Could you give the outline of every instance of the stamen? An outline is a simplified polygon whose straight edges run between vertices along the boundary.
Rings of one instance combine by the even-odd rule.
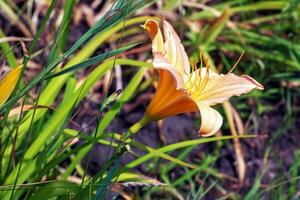
[[[199,93],[200,92],[205,89],[205,85],[206,86],[209,79],[209,73],[210,65],[207,57],[205,60],[206,70],[206,72],[203,83],[201,85],[199,89]]]
[[[192,70],[190,74],[187,74],[188,78],[185,84],[188,88],[191,82],[191,75],[194,70],[195,66],[195,61],[194,60],[190,60],[191,70]]]
[[[208,59],[205,59],[206,71],[205,77],[204,78],[202,82],[201,79],[202,79],[201,75],[197,77],[198,79],[197,78],[197,83],[194,84],[198,84],[194,86],[196,87],[193,87],[194,91],[192,94],[193,97],[196,98],[200,96],[202,92],[205,88],[207,84],[209,79],[209,75],[210,65]]]
[[[189,87],[191,79],[189,74],[187,81],[184,83],[185,87]]]
[[[201,85],[201,70],[199,70],[198,73],[198,78],[197,76],[198,80],[196,84],[196,88],[199,88]]]
[[[231,73],[236,67],[242,58],[245,52],[246,51],[243,51],[237,61],[228,73]]]
[[[197,62],[192,58],[190,61],[191,68],[191,72],[195,71],[196,67],[197,68],[196,64]]]
[[[207,84],[209,79],[209,75],[210,65],[208,58],[205,58],[203,56],[202,50],[200,48],[199,58],[198,62],[192,61],[190,61],[192,66],[192,71],[189,75],[187,80],[185,83],[185,85],[188,91],[192,96],[196,97],[200,95],[201,95],[201,93],[205,88]],[[202,79],[202,74],[203,65],[205,63],[206,69],[206,73],[204,77]],[[200,64],[200,70],[199,67],[199,62]],[[205,61],[203,62],[203,57]]]
[[[200,69],[198,71],[199,80],[196,87],[198,88],[201,86],[201,82],[202,76],[201,78],[202,74],[203,62],[203,53],[201,48],[200,50],[199,56],[200,62]]]
[[[196,61],[193,61],[193,67],[192,71],[195,71],[197,69],[197,65]]]
[[[202,49],[200,49],[200,55],[199,55],[201,66],[200,66],[202,70],[203,64],[203,57],[202,59],[203,55]]]

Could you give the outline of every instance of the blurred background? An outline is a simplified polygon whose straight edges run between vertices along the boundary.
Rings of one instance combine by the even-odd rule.
[[[178,161],[176,163],[157,156],[133,166],[131,171],[167,185],[154,187],[130,185],[125,187],[121,185],[113,185],[107,195],[107,199],[113,198],[122,199],[284,199],[300,199],[299,175],[300,171],[300,118],[299,114],[300,102],[300,1],[296,0],[259,1],[245,0],[171,0],[167,1],[157,0],[136,8],[121,21],[119,25],[112,27],[90,43],[83,44],[70,59],[78,59],[97,55],[132,43],[141,42],[139,45],[118,55],[118,59],[131,59],[136,61],[151,62],[151,41],[141,26],[149,16],[162,16],[171,23],[178,33],[187,52],[191,59],[197,58],[201,49],[218,72],[225,73],[229,71],[243,52],[245,52],[234,73],[239,75],[246,74],[254,78],[265,87],[265,91],[254,91],[246,95],[231,98],[229,104],[216,106],[224,118],[224,124],[217,136],[228,135],[256,135],[256,138],[246,139],[223,140],[180,148],[167,152]],[[58,0],[45,25],[45,29],[38,41],[26,68],[23,78],[24,86],[37,76],[48,62],[52,47],[58,37],[57,56],[66,51],[110,10],[115,1],[91,0]],[[52,1],[48,0],[11,1],[0,0],[0,75],[6,74],[10,67],[15,67],[30,50],[30,45],[38,31]],[[102,119],[115,108],[108,106],[99,116],[99,107],[106,97],[118,90],[126,87],[141,68],[131,67],[129,62],[124,64],[120,61],[116,63],[99,78],[78,104],[69,112],[65,128],[69,130],[76,130],[90,135]],[[198,139],[198,130],[200,122],[199,113],[186,113],[148,124],[135,137],[137,142],[158,149],[187,140]],[[122,133],[141,118],[154,93],[158,77],[154,70],[150,68],[145,71],[138,86],[109,122],[104,122],[102,133]],[[54,97],[49,110],[35,123],[36,129],[32,136],[38,135],[40,131],[45,129],[44,123],[51,117],[64,101],[67,88],[83,82],[99,65],[91,65],[90,67],[80,70],[68,77],[68,82]],[[88,176],[96,175],[113,152],[111,145],[96,144],[88,154],[78,161],[83,169],[87,168]],[[25,98],[26,104],[35,104],[48,82],[43,82],[29,91]],[[121,162],[124,167],[140,158],[146,152],[132,146],[131,152],[122,157]],[[58,164],[57,170],[68,169],[73,160],[71,156]],[[83,140],[72,140],[72,149],[84,144]],[[80,177],[72,167],[68,176]],[[61,35],[57,35],[59,29],[67,30]],[[64,66],[69,61],[65,60],[60,66]],[[178,160],[188,164],[180,165]]]

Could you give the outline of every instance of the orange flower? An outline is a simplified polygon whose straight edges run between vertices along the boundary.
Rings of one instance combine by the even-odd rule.
[[[210,69],[208,61],[205,62],[206,67],[196,68],[191,69],[188,58],[177,34],[172,27],[167,21],[163,20],[163,35],[161,32],[158,22],[152,19],[148,19],[143,26],[152,40],[153,62],[154,67],[159,70],[159,83],[155,94],[146,111],[146,116],[152,120],[159,120],[163,118],[185,112],[200,111],[201,119],[201,126],[199,131],[199,135],[204,136],[209,136],[214,134],[219,130],[223,123],[223,119],[219,112],[209,106],[224,102],[232,96],[250,92],[254,89],[258,89],[263,90],[263,86],[247,75],[237,76],[232,73],[222,74],[217,74]]]
[[[11,71],[1,80],[0,81],[0,107],[5,103],[13,91],[19,78],[22,67],[22,64]]]

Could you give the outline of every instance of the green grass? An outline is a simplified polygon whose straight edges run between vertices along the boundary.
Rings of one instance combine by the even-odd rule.
[[[204,9],[197,8],[201,3],[192,4],[178,0],[163,4],[160,8],[176,18],[165,16],[178,32],[189,55],[194,58],[201,49],[216,71],[227,73],[244,50],[245,54],[235,71],[236,74],[248,74],[264,85],[265,91],[257,91],[230,100],[231,104],[237,111],[246,126],[244,135],[230,136],[233,124],[228,106],[218,107],[224,117],[222,132],[226,135],[208,138],[190,139],[154,148],[133,139],[146,122],[142,120],[131,126],[126,133],[107,132],[107,128],[117,119],[127,103],[134,102],[145,93],[152,91],[153,67],[146,59],[151,58],[150,41],[140,26],[150,17],[141,15],[148,10],[156,12],[156,2],[123,0],[117,0],[101,19],[86,31],[79,30],[80,36],[72,45],[68,39],[72,36],[73,17],[80,7],[81,1],[67,0],[61,4],[57,1],[51,1],[39,22],[37,32],[30,29],[34,22],[30,10],[36,8],[28,1],[21,6],[17,3],[0,0],[0,9],[5,16],[4,21],[23,18],[11,26],[17,31],[0,26],[0,39],[15,33],[34,39],[28,44],[28,52],[23,52],[20,43],[4,42],[0,43],[0,62],[13,68],[19,63],[24,63],[23,72],[28,72],[28,66],[37,59],[43,59],[39,65],[41,71],[31,80],[20,80],[17,88],[5,105],[0,108],[0,183],[0,199],[105,199],[118,184],[133,184],[128,193],[138,199],[205,199],[209,198],[218,199],[295,199],[299,198],[299,147],[294,147],[293,143],[296,126],[299,122],[300,26],[299,22],[300,8],[299,1],[266,1],[234,0],[208,4]],[[93,89],[101,81],[109,86],[108,93],[101,89],[102,101],[96,104],[96,115],[92,120],[94,126],[89,134],[84,128],[80,129],[70,128],[77,111],[82,108],[82,104],[91,98]],[[95,145],[108,146],[113,153],[111,157],[107,156],[106,161],[98,172],[93,176],[87,172],[91,157],[89,153]],[[236,159],[238,155],[232,140],[242,143],[244,154],[242,158],[246,164],[246,182],[238,182],[238,173]],[[123,89],[118,91],[114,86],[118,80],[112,76],[116,66],[122,66],[122,81],[126,80]],[[234,174],[219,166],[218,162],[224,158],[224,152],[230,152]],[[214,150],[199,152],[197,158],[190,157],[200,144]],[[16,116],[10,118],[9,111],[17,106],[23,107],[23,111]],[[121,160],[125,154],[132,154],[135,159],[123,165]],[[115,198],[127,194],[127,187],[123,187],[115,194]],[[260,163],[252,177],[248,174],[253,171],[253,161]],[[44,34],[51,36],[51,43],[42,43]],[[148,173],[142,174],[136,170],[140,166],[146,167]],[[58,11],[62,13],[59,27],[55,22]],[[287,164],[283,155],[288,155],[294,162]],[[253,157],[256,148],[261,148],[258,157]],[[25,110],[26,105],[35,105],[33,109]],[[253,139],[255,134],[268,136]],[[80,143],[73,145],[75,139],[80,139]],[[144,153],[137,156],[136,149]],[[34,98],[30,92],[37,91]],[[275,124],[264,129],[268,123]],[[285,144],[287,149],[279,149]],[[76,183],[70,180],[76,177]],[[231,188],[238,185],[242,188]],[[83,165],[84,158],[88,161]]]

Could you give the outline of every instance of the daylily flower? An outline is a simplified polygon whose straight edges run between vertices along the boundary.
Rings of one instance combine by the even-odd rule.
[[[263,86],[247,75],[237,76],[230,72],[226,74],[219,74],[211,70],[207,59],[205,63],[206,66],[198,69],[194,67],[191,68],[188,57],[178,36],[171,25],[166,21],[162,19],[163,29],[163,35],[160,29],[159,22],[152,19],[148,19],[143,26],[148,33],[152,41],[153,61],[154,68],[159,70],[159,80],[156,92],[146,111],[146,117],[152,120],[159,120],[169,116],[175,115],[180,113],[200,111],[201,121],[201,125],[199,131],[199,135],[204,136],[209,136],[214,134],[219,130],[223,123],[223,119],[219,112],[209,106],[224,102],[234,95],[238,96],[244,93],[248,93],[254,89],[258,89],[263,90]]]
[[[13,91],[19,78],[22,67],[22,65],[20,65],[14,69],[7,74],[1,81],[0,79],[0,107],[5,103]]]

